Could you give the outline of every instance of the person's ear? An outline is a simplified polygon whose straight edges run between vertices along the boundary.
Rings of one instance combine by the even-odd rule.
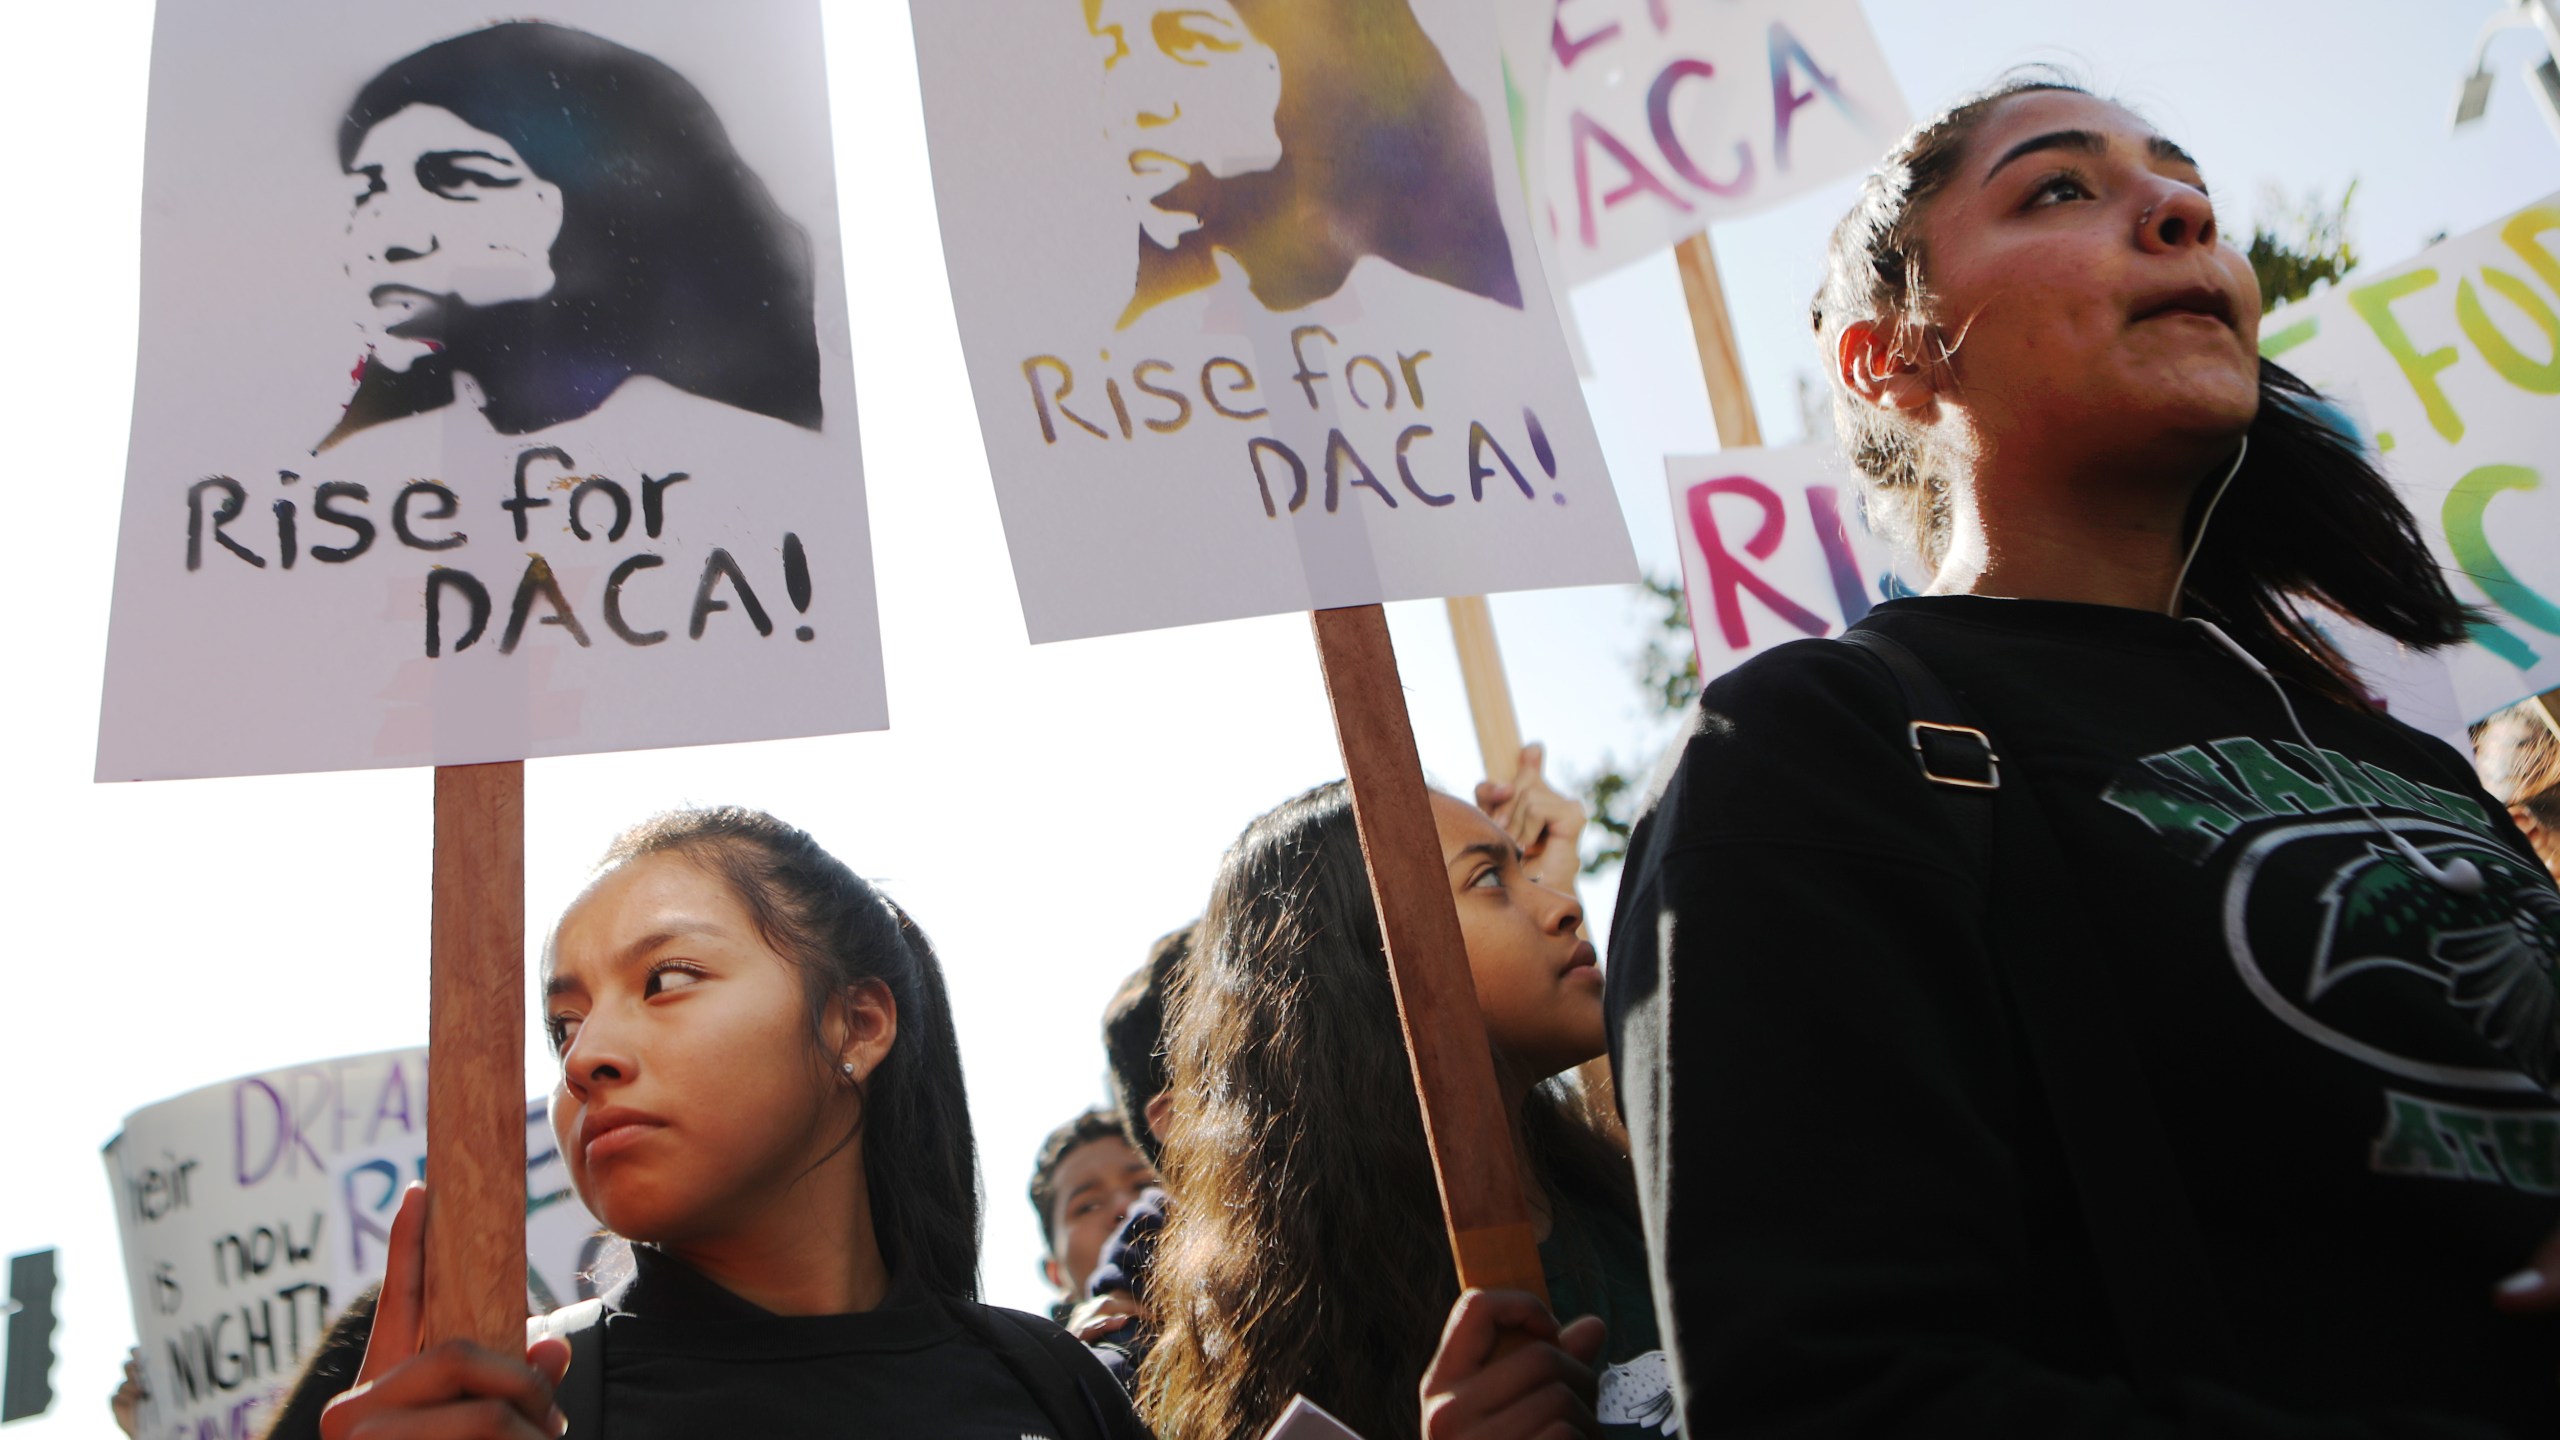
[[[1067,1282],[1068,1278],[1064,1266],[1053,1256],[1045,1256],[1041,1262],[1041,1271],[1048,1285],[1062,1296],[1071,1293],[1071,1288]]]
[[[1169,1142],[1168,1125],[1174,1109],[1174,1096],[1168,1090],[1160,1092],[1148,1100],[1142,1111],[1142,1120],[1149,1134],[1155,1141],[1159,1151]]]
[[[1910,353],[1908,327],[1884,319],[1852,322],[1840,331],[1835,362],[1841,383],[1853,394],[1875,409],[1923,423],[1935,418],[1938,399],[1937,372],[1923,357]]]
[[[895,999],[886,984],[874,979],[843,989],[830,1005],[829,1028],[839,1072],[857,1083],[868,1079],[889,1054],[896,1040],[898,1019]]]

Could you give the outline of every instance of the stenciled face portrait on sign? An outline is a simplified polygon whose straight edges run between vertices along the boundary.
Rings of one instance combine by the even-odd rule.
[[[911,0],[948,269],[978,412],[1031,636],[1038,641],[1386,600],[1611,582],[1632,575],[1632,555],[1536,254],[1498,36],[1480,0]]]
[[[733,148],[717,114],[689,81],[661,61],[597,36],[547,23],[517,21],[457,36],[400,59],[369,81],[347,109],[336,143],[353,191],[346,264],[363,350],[354,370],[355,392],[321,448],[367,427],[453,404],[462,383],[497,432],[524,435],[595,412],[633,375],[650,375],[695,395],[816,430],[822,419],[807,237]]]
[[[1274,311],[1293,311],[1339,292],[1357,261],[1373,254],[1406,271],[1518,308],[1522,296],[1496,198],[1485,119],[1404,0],[1204,0],[1189,6],[1145,0],[1070,0],[1081,7],[1103,74],[1106,129],[1125,169],[1124,193],[1138,228],[1135,288],[1121,326],[1167,299],[1218,284],[1222,254],[1241,267],[1256,299]]]
[[[479,0],[350,5],[341,0],[163,0],[156,20],[142,214],[141,330],[99,749],[100,778],[129,779],[465,763],[873,730],[886,722],[820,0],[546,0],[541,19],[493,19]]]

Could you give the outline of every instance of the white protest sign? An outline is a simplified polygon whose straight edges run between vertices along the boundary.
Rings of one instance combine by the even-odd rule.
[[[1873,165],[1911,122],[1908,108],[1856,0],[1550,0],[1549,69],[1540,101],[1539,198],[1546,241],[1570,283],[1578,283],[1669,246],[1715,221],[1747,214]]]
[[[1883,599],[1911,592],[1895,574],[1895,553],[1865,525],[1854,474],[1829,445],[1810,445],[1773,449],[1746,448],[1665,460],[1702,683],[1712,680],[1758,653],[1795,639],[1837,635]]]
[[[215,6],[171,1],[157,13],[146,152],[140,352],[96,773],[120,779],[436,764],[839,732],[886,725],[817,0],[546,0],[542,20],[496,23],[477,0],[351,6],[339,0],[250,0]]]
[[[1495,23],[1478,0],[991,0],[912,4],[946,254],[986,448],[1032,639],[1045,641],[1311,608],[1631,579],[1634,560],[1531,241]]]
[[[2560,423],[2560,196],[2554,196],[2487,227],[2437,244],[2407,263],[2377,272],[2359,272],[2317,296],[2267,315],[2261,331],[2261,352],[2304,377],[2335,402],[2331,418],[2367,442],[2406,501],[2460,597],[2487,612],[2470,644],[2444,654],[2462,719],[2476,720],[2527,695],[2560,686],[2560,484]]]
[[[355,1293],[381,1277],[389,1225],[403,1189],[424,1172],[427,1052],[420,1048],[315,1063],[226,1081],[137,1111],[105,1149],[149,1396],[140,1433],[147,1440],[206,1440],[259,1434],[329,1325]],[[601,1245],[598,1226],[571,1193],[540,1100],[527,1110],[528,1300],[543,1311],[584,1297]]]

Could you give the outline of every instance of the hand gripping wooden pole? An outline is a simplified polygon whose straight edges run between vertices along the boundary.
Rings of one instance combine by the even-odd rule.
[[[1377,604],[1313,612],[1314,632],[1335,722],[1459,1279],[1465,1287],[1515,1289],[1546,1296],[1534,1234],[1433,819],[1384,613]]]
[[[508,1355],[521,1354],[527,1305],[525,1270],[523,765],[511,763],[437,767],[435,783],[426,1175],[431,1205],[426,1237],[424,1340],[428,1345],[462,1338]]]
[[[1487,779],[1508,784],[1518,772],[1522,738],[1487,600],[1481,596],[1449,597],[1445,603]]]

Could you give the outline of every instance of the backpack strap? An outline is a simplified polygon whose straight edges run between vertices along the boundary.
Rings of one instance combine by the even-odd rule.
[[[1139,1421],[1125,1393],[1099,1360],[1080,1342],[1050,1321],[1008,1309],[952,1299],[945,1303],[962,1327],[994,1353],[1029,1393],[1057,1431],[1052,1440],[1147,1440],[1148,1433]]]
[[[555,1401],[569,1422],[568,1434],[590,1440],[601,1435],[603,1419],[603,1356],[605,1301],[593,1298],[526,1320],[527,1346],[546,1338],[564,1339],[570,1346],[572,1360],[556,1391]]]
[[[1909,648],[1873,629],[1850,629],[1841,638],[1880,662],[1900,691],[1916,762],[1946,816],[1975,851],[1985,878],[1986,931],[1994,958],[2020,1018],[2029,1059],[2042,1084],[2132,1378],[2146,1382],[2225,1374],[2235,1346],[2194,1214],[2105,965],[2088,953],[2092,927],[2029,782],[2013,770],[2004,783],[1994,744],[1937,676]]]

